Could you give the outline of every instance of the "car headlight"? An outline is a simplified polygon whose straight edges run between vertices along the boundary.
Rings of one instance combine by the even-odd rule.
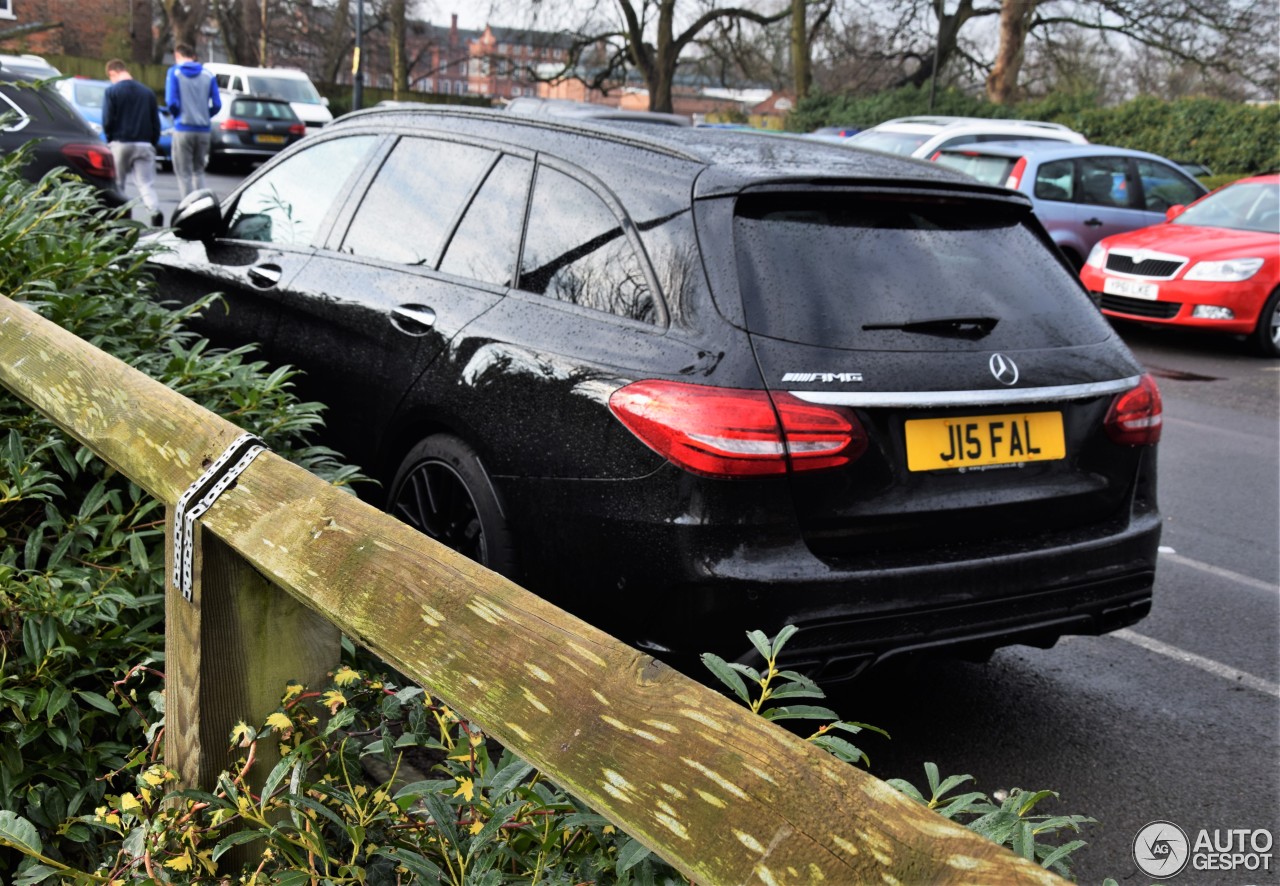
[[[1210,282],[1237,282],[1249,279],[1261,268],[1264,262],[1264,258],[1239,258],[1227,260],[1196,263],[1187,273],[1183,279]]]
[[[1100,270],[1104,268],[1107,251],[1100,243],[1095,243],[1090,252],[1085,263],[1090,266]]]

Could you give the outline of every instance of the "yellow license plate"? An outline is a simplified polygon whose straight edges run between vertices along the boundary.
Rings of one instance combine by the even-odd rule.
[[[905,422],[905,431],[908,467],[911,472],[975,467],[1061,459],[1066,457],[1062,416],[1056,412],[1049,412],[912,420]]]
[[[256,135],[256,142],[263,144],[283,144],[285,141],[285,137],[280,135],[264,134]]]

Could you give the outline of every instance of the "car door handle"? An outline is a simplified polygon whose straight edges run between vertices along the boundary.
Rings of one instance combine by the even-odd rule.
[[[1086,226],[1090,227],[1094,227],[1101,226],[1104,222],[1100,219],[1096,217],[1085,220],[1083,223]]]
[[[392,309],[392,323],[398,329],[406,334],[417,336],[425,335],[431,331],[436,321],[436,312],[430,307],[414,304],[398,305]]]
[[[268,288],[278,284],[283,273],[279,266],[271,264],[265,264],[251,267],[248,274],[253,283],[261,287]]]

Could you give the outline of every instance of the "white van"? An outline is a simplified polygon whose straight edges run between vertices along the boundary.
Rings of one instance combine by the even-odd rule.
[[[279,97],[287,100],[309,131],[313,131],[331,122],[333,118],[328,108],[328,99],[321,96],[306,73],[298,69],[250,67],[226,63],[208,62],[202,66],[214,75],[221,90],[236,94],[249,94]]]

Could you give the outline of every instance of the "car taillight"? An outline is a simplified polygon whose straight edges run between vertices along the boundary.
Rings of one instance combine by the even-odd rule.
[[[683,469],[704,476],[730,478],[785,474],[789,466],[795,472],[842,466],[860,457],[867,447],[866,432],[848,409],[806,403],[787,393],[710,387],[670,381],[648,380],[628,384],[611,395],[609,405],[615,416],[645,444]]]
[[[288,131],[292,135],[302,136],[306,134],[306,128],[304,123],[291,124]]]
[[[1160,441],[1162,425],[1162,399],[1154,379],[1148,374],[1144,374],[1138,386],[1116,396],[1104,420],[1104,427],[1109,438],[1114,442],[1125,445],[1151,445]]]
[[[1005,187],[1011,189],[1018,189],[1027,164],[1026,157],[1020,157],[1015,164],[1006,181]]]
[[[229,118],[221,123],[220,128],[224,131],[250,131],[250,124],[244,120],[236,118]]]
[[[115,165],[112,153],[104,145],[71,143],[64,145],[59,149],[71,167],[86,175],[115,181]]]

